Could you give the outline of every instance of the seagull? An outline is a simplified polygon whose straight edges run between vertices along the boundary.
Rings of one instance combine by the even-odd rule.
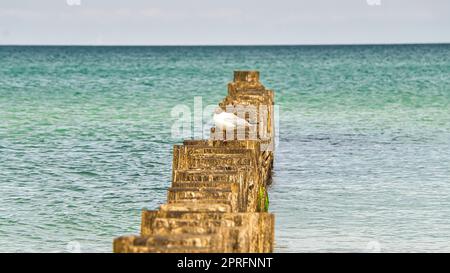
[[[251,124],[244,119],[240,118],[232,113],[224,112],[219,106],[215,111],[214,113],[213,120],[216,126],[217,127],[222,130],[225,129],[227,130],[234,129],[237,127],[239,127],[243,128],[252,126]]]

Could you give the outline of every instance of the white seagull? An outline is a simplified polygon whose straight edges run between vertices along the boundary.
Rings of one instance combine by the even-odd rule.
[[[244,119],[240,118],[232,113],[224,112],[219,106],[215,111],[213,118],[213,120],[217,128],[221,130],[225,129],[226,130],[230,130],[239,127],[243,128],[252,126],[251,124]]]

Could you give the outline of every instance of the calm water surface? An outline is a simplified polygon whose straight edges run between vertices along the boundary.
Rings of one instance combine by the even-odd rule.
[[[79,242],[82,252],[111,252],[113,237],[139,231],[141,208],[155,208],[164,202],[171,177],[172,146],[182,140],[171,138],[171,108],[180,103],[193,107],[194,96],[202,96],[204,105],[215,104],[226,95],[226,85],[232,78],[232,70],[256,69],[261,71],[262,83],[276,91],[276,101],[280,108],[280,138],[277,150],[273,184],[270,190],[270,210],[276,214],[276,252],[356,251],[450,251],[450,45],[410,45],[402,46],[217,47],[0,47],[0,251],[25,252],[65,252]]]

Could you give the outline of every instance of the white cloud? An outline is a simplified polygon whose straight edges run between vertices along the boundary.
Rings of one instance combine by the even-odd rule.
[[[425,1],[421,0],[382,0],[380,6],[374,7],[367,5],[366,0],[348,0],[344,1],[326,0],[279,0],[275,1],[263,0],[229,0],[225,1],[205,0],[137,0],[129,1],[107,0],[82,0],[80,6],[68,6],[64,0],[16,1],[11,0],[0,3],[0,29],[6,29],[12,35],[3,35],[1,43],[32,43],[36,44],[57,43],[95,43],[99,34],[105,43],[111,42],[123,44],[135,43],[144,44],[252,44],[256,43],[273,44],[323,43],[392,42],[418,42],[423,41],[450,42],[450,1],[446,0]]]

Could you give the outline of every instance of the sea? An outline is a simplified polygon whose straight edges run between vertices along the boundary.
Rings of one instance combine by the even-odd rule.
[[[234,70],[259,70],[262,84],[274,91],[279,114],[277,122],[278,133],[272,184],[269,189],[270,204],[269,211],[275,214],[275,252],[450,252],[450,44],[414,45],[276,46],[0,46],[0,252],[111,252],[113,239],[118,236],[139,233],[141,209],[156,209],[165,202],[171,181],[172,145],[182,143],[182,137],[173,135],[175,107],[193,110],[195,98],[201,99],[203,106],[216,105],[227,93],[227,83],[232,81]]]

